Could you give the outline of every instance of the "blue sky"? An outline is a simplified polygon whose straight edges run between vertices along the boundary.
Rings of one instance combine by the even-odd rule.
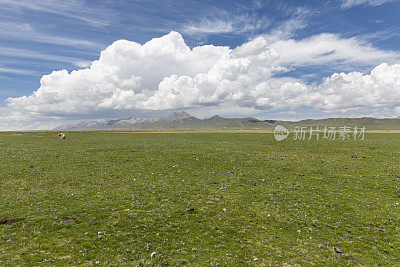
[[[126,115],[139,116],[155,116],[167,114],[173,110],[186,110],[204,118],[214,112],[230,117],[250,114],[256,117],[294,119],[309,117],[350,116],[397,116],[399,103],[385,99],[361,99],[359,95],[353,97],[359,100],[341,105],[331,101],[332,95],[322,96],[328,89],[323,79],[337,73],[359,72],[367,76],[374,68],[383,63],[389,64],[387,72],[393,72],[393,81],[383,93],[399,91],[397,66],[400,56],[400,1],[369,0],[293,1],[246,0],[207,1],[172,0],[92,1],[69,0],[61,1],[39,0],[34,1],[0,0],[0,112],[4,129],[19,128],[28,121],[35,127],[42,127],[44,122],[53,124],[65,121]],[[295,103],[291,97],[279,104],[269,94],[267,90],[257,95],[253,93],[245,96],[238,102],[238,96],[248,93],[229,92],[230,97],[207,97],[202,93],[199,99],[174,99],[172,104],[164,105],[147,98],[146,103],[131,104],[138,99],[131,98],[103,108],[105,99],[101,99],[89,109],[73,114],[56,112],[51,108],[41,112],[35,105],[48,105],[44,98],[40,100],[9,101],[19,97],[30,96],[41,87],[40,81],[43,76],[64,68],[69,72],[89,67],[94,60],[98,60],[101,52],[118,40],[125,39],[142,45],[153,39],[168,35],[172,31],[179,33],[189,48],[208,45],[227,46],[232,50],[261,36],[280,54],[285,54],[287,50],[279,51],[280,47],[297,50],[306,49],[303,57],[292,61],[288,60],[267,66],[287,68],[287,71],[276,72],[265,78],[267,83],[279,82],[278,87],[266,86],[273,91],[282,90],[283,82],[300,83],[307,87],[307,92],[318,92],[319,101],[332,102],[321,105],[316,102],[304,102],[296,96],[297,101],[293,108],[290,103]],[[332,48],[328,52],[307,54],[307,45],[312,49],[317,49],[333,40],[340,49]],[[258,76],[254,81],[241,85],[241,90],[251,90],[262,83]],[[176,71],[180,74],[188,75],[193,78],[200,73]],[[55,92],[72,89],[59,89],[56,81],[51,89]],[[166,76],[159,75],[154,82],[156,87]],[[136,95],[143,92],[138,89],[132,89]],[[314,62],[306,59],[312,55]],[[329,54],[339,55],[332,59]],[[362,59],[364,55],[373,55]],[[153,90],[158,88],[143,88]]]

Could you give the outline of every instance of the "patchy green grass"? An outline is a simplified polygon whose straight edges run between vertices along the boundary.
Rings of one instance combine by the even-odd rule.
[[[96,264],[179,265],[250,265],[304,264],[355,265],[400,264],[400,134],[367,134],[365,141],[275,141],[272,134],[254,133],[111,133],[101,132],[67,133],[67,140],[59,140],[55,133],[0,133],[0,265],[21,265],[45,263],[84,265]],[[337,247],[342,253],[334,252]]]

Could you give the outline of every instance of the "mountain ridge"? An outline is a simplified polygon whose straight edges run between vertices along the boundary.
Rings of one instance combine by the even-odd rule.
[[[180,112],[175,112],[166,117],[156,118],[144,118],[128,117],[116,119],[103,119],[91,121],[83,121],[78,123],[62,125],[54,128],[53,130],[116,130],[120,129],[129,130],[244,130],[248,129],[261,130],[270,130],[279,124],[288,127],[304,126],[306,127],[343,126],[356,126],[360,127],[365,126],[370,129],[383,130],[400,130],[400,119],[379,119],[370,117],[352,118],[336,118],[314,119],[307,119],[296,121],[270,120],[260,120],[252,117],[238,118],[224,118],[218,115],[215,115],[209,118],[201,119],[197,118],[186,112],[182,111]]]

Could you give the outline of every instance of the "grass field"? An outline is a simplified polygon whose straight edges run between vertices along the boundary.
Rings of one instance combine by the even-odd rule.
[[[0,265],[37,265],[43,263],[83,265],[99,264],[174,265],[294,265],[298,264],[357,265],[400,265],[400,134],[367,134],[365,141],[275,141],[272,134],[258,133],[130,133],[80,132],[67,133],[67,140],[59,140],[55,133],[48,132],[36,133],[0,133]]]

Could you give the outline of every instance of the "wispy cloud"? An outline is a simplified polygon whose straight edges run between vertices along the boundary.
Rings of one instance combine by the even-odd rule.
[[[18,23],[4,22],[0,22],[0,36],[4,39],[10,40],[14,39],[19,40],[25,40],[33,42],[52,44],[56,45],[67,46],[91,48],[95,48],[100,49],[105,47],[104,45],[86,40],[77,39],[51,35],[39,32],[35,29],[28,23]]]
[[[386,40],[396,37],[400,36],[400,34],[399,30],[393,28],[389,28],[384,30],[376,32],[364,34],[365,35],[360,36],[360,38],[364,39],[372,43],[385,41]]]
[[[356,38],[343,38],[338,35],[325,33],[323,34],[315,35],[305,39],[299,40],[289,39],[291,40],[280,40],[270,45],[280,56],[277,62],[279,65],[292,66],[325,66],[325,68],[329,68],[345,70],[349,71],[353,68],[355,63],[358,67],[368,66],[369,67],[374,65],[378,62],[386,62],[392,64],[399,62],[400,56],[399,51],[382,50],[373,46],[364,39]]]
[[[71,63],[77,66],[79,66],[80,62],[84,62],[85,60],[77,58],[61,56],[57,55],[48,54],[34,51],[22,49],[6,47],[4,46],[0,46],[0,55],[8,57],[16,57],[27,58],[45,60],[43,61],[64,62]]]
[[[108,20],[103,16],[99,16],[97,10],[92,9],[86,6],[84,1],[74,0],[65,0],[61,1],[45,0],[38,1],[26,0],[0,0],[0,9],[9,9],[13,11],[20,10],[40,11],[41,12],[50,13],[85,22],[94,26],[104,26],[110,24],[109,20]]]
[[[397,1],[399,0],[341,0],[341,8],[343,9],[347,9],[351,8],[355,6],[362,5],[377,6],[390,2]]]
[[[198,21],[194,22],[189,22],[188,24],[184,25],[181,31],[185,34],[192,35],[215,34],[220,34],[229,33],[238,34],[255,31],[262,29],[267,30],[270,25],[270,20],[266,18],[258,18],[254,16],[247,15],[233,16],[231,14],[227,14],[227,12],[221,12],[217,15],[212,17],[205,17]]]
[[[247,0],[245,4],[243,4],[233,1],[231,3],[240,8],[246,10],[251,10],[251,11],[260,9],[261,8],[264,6],[264,0],[249,0],[248,2]]]
[[[279,40],[293,38],[296,32],[307,27],[307,21],[311,16],[315,15],[315,11],[303,8],[297,8],[293,13],[291,18],[280,22],[275,25],[265,36],[269,41],[273,42]]]
[[[279,24],[279,26],[274,28],[266,35],[270,41],[274,41],[278,40],[292,38],[296,31],[297,31],[306,27],[307,23],[301,18],[292,18]]]
[[[295,33],[295,32],[306,27],[309,18],[316,14],[316,11],[305,8],[295,8],[295,9],[282,6],[279,8],[284,10],[289,15],[289,19],[278,21],[265,16],[260,17],[250,13],[240,15],[236,15],[225,11],[216,12],[213,16],[207,16],[196,21],[192,21],[183,26],[180,32],[181,32],[187,35],[201,35],[224,34],[265,34],[269,35],[272,40],[291,38]]]
[[[5,73],[16,74],[23,75],[34,76],[41,75],[40,73],[35,71],[23,69],[12,68],[0,66],[0,73]]]

